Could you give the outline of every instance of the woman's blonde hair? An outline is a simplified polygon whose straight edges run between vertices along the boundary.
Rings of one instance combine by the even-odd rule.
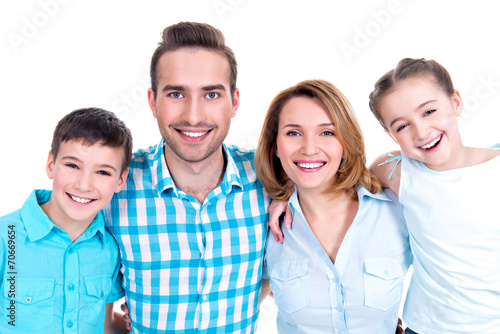
[[[269,195],[275,200],[288,200],[294,190],[288,183],[289,178],[282,167],[280,160],[276,155],[276,148],[280,113],[287,102],[296,97],[307,97],[319,101],[331,117],[336,129],[335,135],[343,146],[343,157],[337,173],[337,181],[329,188],[328,193],[335,195],[345,192],[354,198],[358,197],[356,190],[359,184],[374,194],[381,190],[381,183],[366,167],[366,156],[362,132],[350,103],[340,90],[328,81],[322,80],[305,80],[280,92],[272,101],[266,115],[255,156],[255,164],[257,175]],[[308,117],[307,110],[304,110],[304,117]]]

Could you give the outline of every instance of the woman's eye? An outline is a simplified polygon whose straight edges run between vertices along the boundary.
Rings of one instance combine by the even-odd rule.
[[[323,131],[322,134],[324,136],[334,136],[334,135],[333,131],[327,130],[325,131]]]
[[[299,136],[299,133],[296,131],[289,131],[288,133],[287,131],[287,136]]]

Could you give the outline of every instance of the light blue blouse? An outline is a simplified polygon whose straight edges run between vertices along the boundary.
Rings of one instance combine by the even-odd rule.
[[[266,252],[264,262],[264,277],[270,279],[270,286],[278,309],[277,326],[279,333],[395,333],[403,287],[404,277],[412,260],[407,231],[400,205],[394,193],[387,189],[376,194],[372,194],[361,186],[358,190],[359,206],[358,212],[339,249],[335,264],[333,264],[306,222],[298,201],[296,188],[289,201],[293,216],[292,228],[288,230],[284,229],[284,243],[280,244],[270,235],[266,242]]]

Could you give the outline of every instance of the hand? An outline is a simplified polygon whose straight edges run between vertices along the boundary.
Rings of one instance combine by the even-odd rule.
[[[292,217],[292,213],[287,201],[281,201],[273,200],[270,206],[269,211],[269,220],[268,224],[274,237],[277,242],[283,243],[284,236],[281,230],[280,223],[280,216],[285,212],[284,222],[287,229],[291,229]]]
[[[399,317],[398,320],[398,322],[396,330],[396,334],[404,334],[404,330],[402,325],[402,321]]]
[[[126,327],[128,331],[132,330],[132,323],[129,314],[129,309],[127,304],[126,301],[121,305],[121,309],[124,313],[123,318],[124,319],[126,323]]]

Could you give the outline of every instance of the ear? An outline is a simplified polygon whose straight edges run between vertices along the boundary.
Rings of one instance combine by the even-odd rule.
[[[237,109],[239,108],[240,100],[239,90],[240,89],[236,88],[234,93],[233,96],[233,102],[231,114],[231,118],[235,117]]]
[[[463,110],[463,101],[460,94],[458,90],[455,90],[454,94],[452,96],[452,102],[454,109],[456,117],[460,116]]]
[[[126,184],[127,177],[129,172],[129,168],[127,167],[123,172],[120,177],[114,191],[116,193],[120,192],[124,187]]]
[[[150,89],[149,87],[148,92],[148,101],[149,105],[154,117],[157,118],[156,107],[155,95],[151,87]]]
[[[54,177],[54,167],[55,161],[53,157],[52,151],[49,151],[48,157],[46,165],[46,172],[49,179],[53,179]]]

